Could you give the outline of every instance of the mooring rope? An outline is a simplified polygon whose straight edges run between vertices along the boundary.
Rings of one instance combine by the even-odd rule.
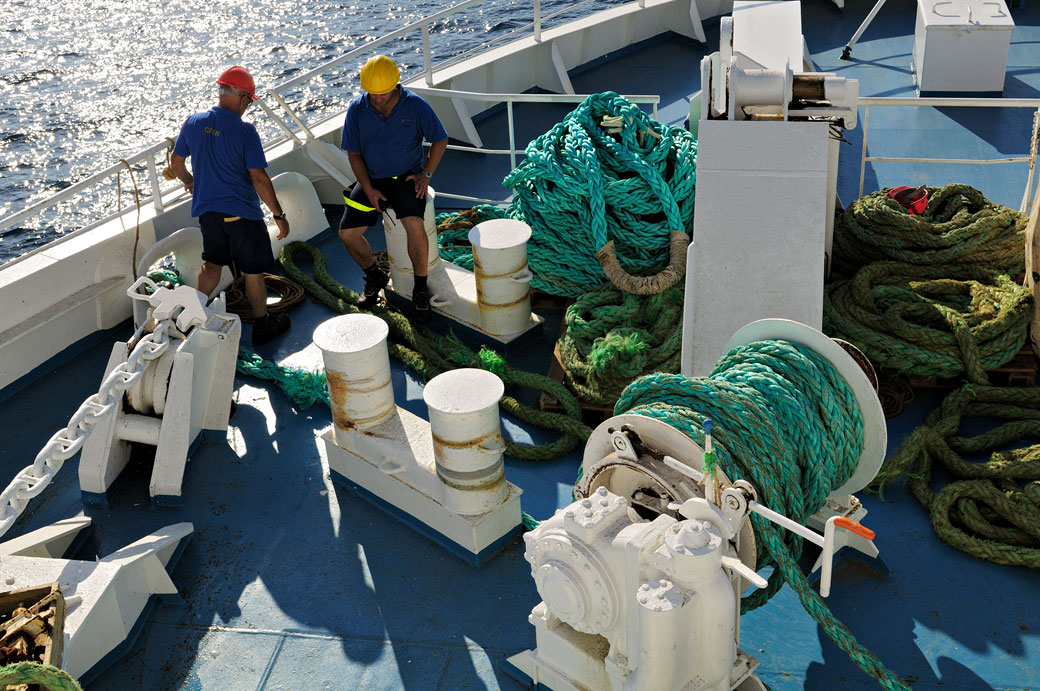
[[[862,419],[852,391],[834,367],[810,348],[784,341],[761,341],[736,348],[721,359],[708,377],[689,378],[678,375],[654,374],[637,380],[623,392],[615,407],[615,414],[634,413],[659,419],[678,429],[699,444],[704,444],[703,421],[711,418],[715,423],[713,439],[719,465],[731,480],[746,479],[755,486],[761,503],[800,523],[825,505],[827,493],[844,483],[855,470],[863,445]],[[833,616],[797,566],[802,544],[800,537],[754,514],[750,516],[759,550],[756,569],[776,564],[767,586],[743,598],[741,609],[745,613],[765,603],[786,582],[794,589],[804,607],[838,646],[847,652],[856,665],[879,681],[883,688],[905,690],[910,688],[890,671]]]
[[[30,661],[24,661],[0,666],[0,688],[22,685],[37,685],[46,691],[82,691],[80,684],[65,671],[57,667]]]
[[[839,218],[835,228],[833,247],[833,269],[849,277],[862,267],[874,261],[894,261],[922,266],[945,265],[951,269],[950,277],[957,277],[956,268],[984,268],[1018,277],[1024,269],[1025,228],[1029,218],[1025,214],[991,202],[978,190],[963,184],[953,184],[943,187],[926,187],[930,197],[926,208],[920,215],[912,215],[896,201],[887,197],[888,188],[853,201]]]
[[[575,297],[600,286],[607,278],[595,254],[611,241],[619,267],[633,276],[654,275],[670,263],[672,232],[691,233],[694,203],[696,141],[687,130],[653,121],[642,109],[612,91],[591,95],[560,122],[527,145],[524,160],[506,176],[503,185],[515,193],[507,215],[527,223],[533,230],[528,246],[529,267],[534,275],[532,286],[550,294]],[[673,269],[668,280],[679,280]],[[671,285],[658,281],[661,291]]]
[[[980,558],[1002,564],[1040,568],[1040,445],[994,452],[1017,440],[1040,438],[1040,387],[996,387],[977,384],[966,384],[949,394],[940,406],[931,412],[925,423],[910,434],[874,481],[882,488],[904,473],[908,476],[911,492],[928,511],[936,533],[947,544]],[[960,436],[961,423],[967,417],[983,417],[1004,420],[998,427],[972,437]],[[933,470],[939,466],[953,479],[937,492],[933,490]],[[973,462],[963,456],[981,454],[992,451],[988,461]]]
[[[662,293],[645,297],[624,293],[610,284],[581,296],[566,311],[564,320],[566,328],[558,343],[560,360],[568,382],[582,400],[600,404],[613,404],[627,385],[640,376],[655,372],[675,373],[679,370],[682,335],[683,285],[678,283]]]
[[[1032,302],[1030,291],[1012,280],[1007,274],[982,267],[937,265],[919,266],[889,261],[879,261],[863,266],[851,280],[832,283],[825,289],[823,329],[827,335],[852,342],[876,365],[893,372],[950,378],[965,375],[973,382],[989,383],[985,371],[1005,365],[1021,349],[1027,336]]]

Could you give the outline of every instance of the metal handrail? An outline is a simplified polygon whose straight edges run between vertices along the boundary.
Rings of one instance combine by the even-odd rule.
[[[516,148],[513,103],[582,103],[589,95],[565,94],[497,94],[419,87],[409,87],[410,91],[419,95],[445,97],[484,102],[505,103],[507,111],[507,127],[509,139],[509,149],[489,149],[449,144],[448,149],[476,153],[510,155],[510,169],[516,168],[516,154],[523,152]],[[652,118],[656,120],[661,97],[657,95],[631,95],[624,98],[634,103],[652,105]],[[472,198],[440,192],[441,196],[468,200]]]
[[[894,97],[859,97],[858,104],[864,107],[859,186],[859,197],[863,196],[866,163],[874,161],[881,162],[915,162],[984,165],[1025,162],[1029,162],[1029,174],[1020,211],[1024,212],[1028,211],[1033,184],[1033,178],[1037,157],[1037,144],[1040,133],[1037,122],[1040,117],[1040,99],[1003,99],[962,97],[941,98]],[[870,110],[872,106],[934,107],[968,107],[1033,108],[1037,109],[1032,130],[1030,152],[1028,156],[981,159],[944,158],[926,157],[901,157],[867,156],[867,147]]]

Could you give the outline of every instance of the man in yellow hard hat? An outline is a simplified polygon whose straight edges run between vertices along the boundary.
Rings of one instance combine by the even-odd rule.
[[[388,206],[392,207],[406,230],[408,254],[413,267],[415,282],[412,298],[416,321],[424,324],[431,319],[427,269],[430,249],[423,223],[429,180],[439,163],[447,144],[447,133],[431,107],[423,99],[400,86],[398,66],[389,57],[378,55],[368,60],[362,68],[360,78],[365,93],[352,101],[347,109],[340,148],[346,150],[358,184],[343,193],[346,208],[340,224],[339,236],[351,256],[366,273],[360,307],[369,308],[376,304],[379,292],[388,282],[388,275],[377,267],[364,233],[378,221],[380,213]],[[423,148],[423,139],[431,143],[428,155]]]
[[[192,195],[192,216],[198,218],[203,237],[203,265],[199,272],[197,289],[208,296],[217,286],[224,266],[234,261],[245,277],[245,291],[254,313],[252,343],[259,346],[288,330],[291,323],[287,315],[272,315],[267,312],[267,291],[262,272],[274,263],[273,251],[259,203],[261,199],[271,211],[279,231],[278,239],[286,237],[290,229],[266,170],[267,164],[261,141],[254,125],[243,121],[242,116],[256,97],[253,77],[244,67],[234,66],[224,71],[215,82],[220,87],[218,105],[209,110],[192,115],[183,124],[171,157],[171,169]],[[184,161],[191,156],[193,172],[188,172]]]

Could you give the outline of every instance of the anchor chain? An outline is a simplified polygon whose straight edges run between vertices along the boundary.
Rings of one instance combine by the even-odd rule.
[[[33,464],[22,469],[0,495],[0,537],[6,533],[25,509],[30,500],[42,493],[66,460],[77,453],[99,420],[121,401],[125,391],[137,383],[151,362],[162,356],[170,346],[170,328],[176,329],[173,318],[159,321],[152,333],[142,334],[143,326],[129,342],[137,341],[125,362],[117,366],[103,381],[98,392],[87,398],[72,416],[67,426],[57,431],[38,453]]]

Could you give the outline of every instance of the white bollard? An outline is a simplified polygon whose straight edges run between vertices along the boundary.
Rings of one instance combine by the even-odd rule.
[[[390,264],[390,272],[395,292],[410,297],[414,286],[414,272],[408,252],[406,231],[403,224],[392,209],[388,209],[383,215],[384,232]],[[429,187],[423,221],[428,241],[428,274],[431,274],[440,261],[438,248],[434,206],[435,194],[433,189]]]
[[[530,326],[531,307],[530,294],[530,283],[532,275],[528,268],[526,244],[532,234],[531,228],[524,222],[511,219],[493,219],[479,224],[470,231],[468,238],[473,248],[477,298],[483,328],[488,333],[495,335],[506,335],[522,332]]]
[[[446,372],[434,377],[424,388],[423,397],[428,407],[437,474],[443,486],[443,506],[465,516],[479,515],[501,505],[508,495],[508,488],[505,480],[503,454],[505,443],[501,436],[498,403],[504,392],[504,385],[499,377],[485,370],[466,368]]]
[[[373,315],[360,313],[339,316],[322,323],[314,330],[313,341],[322,350],[337,441],[348,447],[350,438],[340,434],[355,428],[365,429],[376,426],[388,419],[396,410],[392,386],[389,359],[386,343],[390,327],[383,320]]]

